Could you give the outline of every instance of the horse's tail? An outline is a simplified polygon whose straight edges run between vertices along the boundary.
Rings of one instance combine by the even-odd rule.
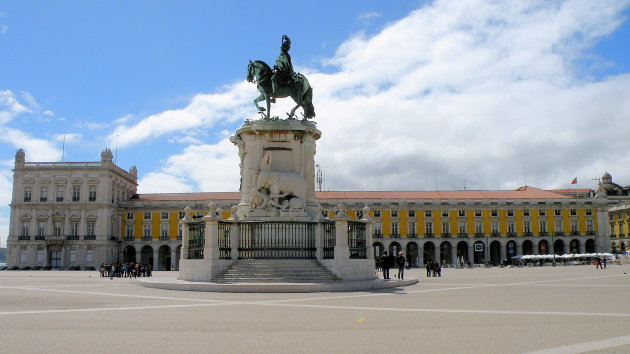
[[[313,91],[312,87],[309,87],[304,96],[304,106],[303,104],[304,110],[305,118],[309,119],[315,118],[316,114],[315,115],[315,110],[312,102],[313,92]]]

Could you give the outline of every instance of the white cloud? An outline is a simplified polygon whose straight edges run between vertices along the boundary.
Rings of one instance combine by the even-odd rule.
[[[42,113],[43,115],[51,117],[54,116],[54,112],[53,112],[49,110],[44,110]]]
[[[185,108],[165,111],[145,118],[132,126],[119,125],[109,137],[112,143],[117,135],[119,147],[124,147],[132,145],[146,139],[153,139],[171,133],[175,133],[202,126],[209,128],[222,121],[234,121],[252,116],[251,109],[246,108],[247,104],[256,93],[255,85],[244,82],[240,82],[227,87],[224,92],[212,94],[199,94],[194,96],[189,104]]]
[[[79,141],[83,138],[83,135],[79,133],[68,133],[64,134],[58,134],[54,136],[54,141],[58,142],[73,143]]]
[[[50,141],[33,137],[29,134],[22,131],[4,126],[0,126],[0,142],[6,142],[13,146],[16,150],[21,148],[25,150],[27,161],[57,161],[61,158],[62,152],[54,145]]]
[[[364,21],[368,21],[370,20],[381,16],[381,13],[372,11],[374,12],[371,12],[363,13],[358,16],[359,20]]]
[[[175,193],[182,193],[191,192],[192,188],[186,183],[185,179],[164,173],[156,172],[150,172],[142,177],[139,181],[139,193],[162,193],[166,192]]]
[[[630,154],[626,153],[630,104],[630,73],[594,80],[578,64],[598,39],[614,31],[623,20],[623,11],[630,5],[629,1],[529,1],[494,2],[471,0],[467,1],[435,1],[417,10],[373,36],[358,34],[344,42],[326,63],[336,70],[330,75],[307,68],[300,68],[308,77],[313,87],[318,127],[323,133],[316,158],[325,168],[328,187],[334,189],[433,189],[437,180],[438,188],[511,189],[525,183],[523,165],[527,165],[527,184],[544,188],[565,187],[576,174],[586,187],[593,187],[587,181],[602,174],[605,163],[618,181],[630,181]],[[120,134],[122,146],[167,134],[180,134],[195,128],[204,128],[253,116],[251,101],[256,95],[253,85],[242,82],[231,86],[221,93],[197,95],[186,108],[154,114],[129,127],[120,125],[112,135]],[[203,190],[236,190],[238,186],[238,163],[235,149],[224,140],[214,145],[194,145],[169,158],[160,172],[197,186],[200,178],[200,165],[213,172],[204,174]],[[285,99],[273,107],[275,114],[291,108],[291,101]]]
[[[187,135],[187,136],[180,137],[182,136],[176,136],[169,139],[170,144],[171,143],[182,143],[200,145],[204,142],[200,140],[191,136]]]
[[[191,145],[187,147],[179,154],[171,156],[163,163],[163,167],[159,171],[151,172],[139,180],[139,192],[144,194],[148,191],[157,192],[235,191],[239,189],[239,172],[237,151],[233,144],[226,138],[214,145]]]
[[[6,34],[8,30],[8,26],[6,25],[0,25],[0,35]]]
[[[0,124],[5,124],[11,120],[18,115],[24,113],[31,112],[31,110],[25,106],[19,103],[13,92],[9,90],[0,90]]]

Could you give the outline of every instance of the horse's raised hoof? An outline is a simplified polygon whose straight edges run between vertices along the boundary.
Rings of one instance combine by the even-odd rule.
[[[257,111],[261,112],[265,112],[267,110],[265,108],[261,107],[257,109],[259,110]]]
[[[271,98],[270,101],[270,103],[276,103],[276,99],[275,98]]]

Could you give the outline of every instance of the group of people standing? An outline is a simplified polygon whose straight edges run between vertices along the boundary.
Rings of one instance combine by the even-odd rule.
[[[150,265],[131,262],[132,263],[118,264],[101,264],[99,271],[101,277],[111,277],[109,278],[118,277],[135,277],[133,278],[142,277],[150,277],[152,272],[152,268]]]
[[[384,252],[383,256],[380,257],[378,264],[381,269],[383,273],[383,279],[391,279],[389,270],[393,267],[397,266],[398,270],[397,279],[404,279],[404,272],[406,264],[406,260],[403,254],[403,252],[399,252],[398,256],[394,257],[393,255],[388,255],[388,253]]]
[[[426,263],[425,268],[427,273],[427,277],[441,277],[441,266],[438,262],[434,261],[430,261]]]

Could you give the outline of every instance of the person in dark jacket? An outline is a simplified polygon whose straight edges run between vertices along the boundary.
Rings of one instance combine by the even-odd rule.
[[[404,279],[404,271],[406,260],[403,254],[403,252],[399,252],[398,258],[397,256],[396,259],[396,264],[398,267],[398,273],[397,275],[398,279]]]
[[[384,252],[383,256],[381,258],[380,262],[380,266],[383,272],[383,278],[386,279],[390,279],[389,270],[390,268],[389,257],[387,252]]]

